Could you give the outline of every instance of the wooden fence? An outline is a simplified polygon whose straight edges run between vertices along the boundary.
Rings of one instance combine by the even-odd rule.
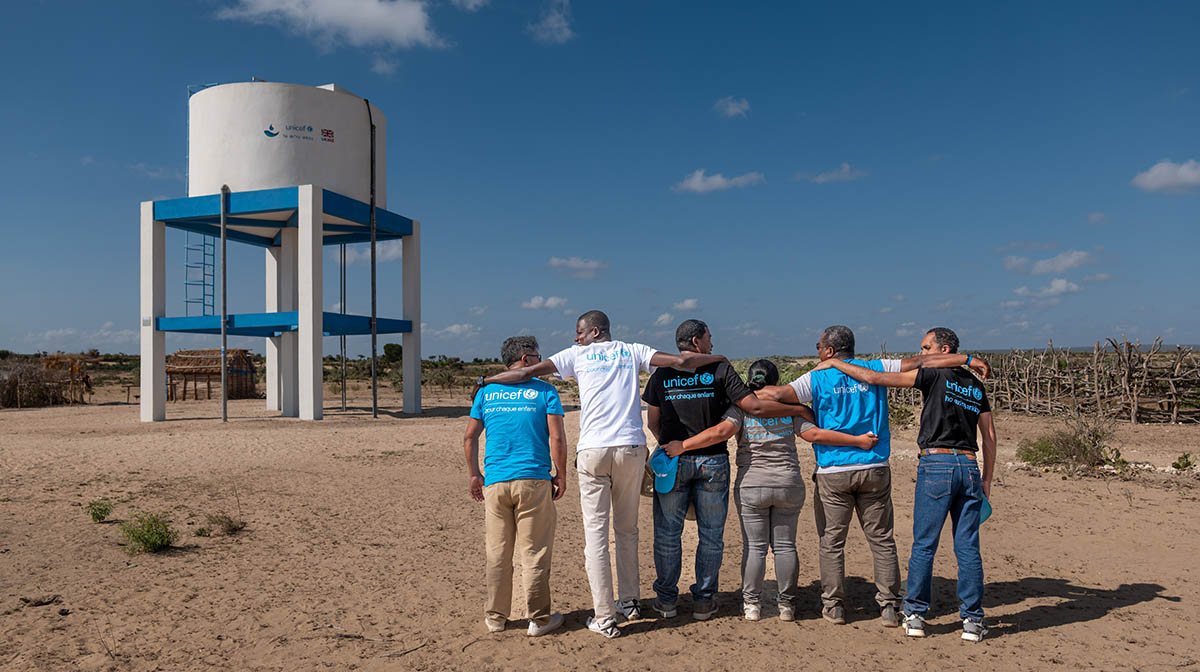
[[[1055,348],[1052,342],[1046,350],[982,353],[992,367],[992,374],[985,384],[992,409],[1043,415],[1060,415],[1076,411],[1126,419],[1132,423],[1200,422],[1200,357],[1188,347],[1165,348],[1160,337],[1149,345],[1111,338],[1097,343],[1090,353]],[[893,400],[920,405],[920,393],[915,390],[892,390]]]

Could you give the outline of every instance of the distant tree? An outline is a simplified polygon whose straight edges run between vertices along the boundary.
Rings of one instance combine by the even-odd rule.
[[[0,350],[0,360],[8,359],[11,355],[12,353],[8,350],[4,349],[6,350]]]
[[[388,343],[383,346],[383,358],[384,363],[389,365],[399,363],[402,361],[402,344]]]

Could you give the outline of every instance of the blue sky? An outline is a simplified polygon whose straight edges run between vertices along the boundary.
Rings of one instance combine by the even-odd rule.
[[[595,307],[610,313],[619,337],[671,349],[675,325],[690,316],[709,322],[718,351],[732,355],[809,354],[822,327],[839,322],[855,328],[862,351],[913,350],[927,327],[951,326],[969,349],[1087,344],[1109,336],[1200,343],[1200,307],[1195,256],[1200,247],[1200,6],[1195,3],[1014,3],[997,6],[865,4],[602,2],[467,0],[213,0],[191,3],[30,2],[8,7],[0,54],[5,62],[0,192],[7,206],[0,249],[0,349],[137,351],[139,201],[184,195],[187,85],[262,79],[317,85],[333,82],[370,99],[388,115],[388,207],[423,222],[424,355],[495,356],[502,338],[523,331],[538,336],[546,353],[570,344],[575,315]],[[233,245],[230,252],[230,305],[233,312],[262,311],[262,250]],[[183,314],[183,234],[168,234],[168,314]],[[380,316],[400,316],[400,261],[380,264]],[[367,266],[351,265],[349,311],[369,311]],[[216,344],[216,337],[170,336],[168,348]],[[337,300],[336,268],[328,265],[326,304]],[[367,352],[368,338],[351,338],[351,352]],[[234,340],[261,352],[261,340]]]

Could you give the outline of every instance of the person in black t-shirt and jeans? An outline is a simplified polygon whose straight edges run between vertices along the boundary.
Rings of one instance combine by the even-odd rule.
[[[726,361],[690,370],[662,367],[653,372],[641,398],[648,404],[647,426],[670,458],[678,457],[675,485],[670,492],[654,494],[654,559],[657,577],[653,585],[656,595],[651,607],[664,618],[675,617],[682,560],[681,536],[688,507],[694,504],[699,537],[695,564],[696,583],[691,586],[694,619],[706,620],[717,611],[716,594],[724,547],[723,536],[729,500],[730,470],[726,441],[721,438],[706,438],[705,431],[718,425],[731,404],[735,404],[749,415],[756,417],[788,417],[801,414],[799,406],[758,399]],[[676,342],[681,352],[711,353],[712,347],[711,332],[703,321],[689,319],[680,324],[676,332]]]
[[[833,367],[866,384],[920,388],[924,402],[917,442],[920,449],[915,498],[913,545],[909,563],[906,597],[903,604],[905,631],[911,637],[925,636],[924,616],[930,605],[933,560],[947,515],[951,517],[958,568],[958,589],[964,641],[980,641],[986,632],[983,622],[983,574],[979,543],[980,514],[984,497],[990,495],[996,452],[996,435],[990,406],[981,382],[963,368],[923,368],[901,373],[878,372],[830,358],[816,368]],[[957,335],[948,328],[936,327],[926,333],[921,345],[922,353],[956,353],[960,344]],[[982,474],[978,464],[977,429],[982,438]]]

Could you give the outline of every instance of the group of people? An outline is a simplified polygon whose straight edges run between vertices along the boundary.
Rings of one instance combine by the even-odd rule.
[[[713,354],[711,330],[701,320],[687,319],[676,330],[677,355],[612,339],[607,315],[591,310],[577,320],[575,345],[544,360],[533,336],[506,339],[501,351],[506,371],[479,379],[464,442],[471,497],[485,505],[487,599],[484,622],[491,632],[503,631],[510,615],[514,553],[525,571],[528,634],[538,636],[561,627],[563,616],[552,611],[549,583],[556,517],[554,503],[566,490],[566,446],[562,404],[554,387],[536,377],[550,375],[577,379],[581,409],[576,461],[585,543],[585,565],[595,609],[586,627],[610,639],[621,634],[618,624],[654,613],[665,619],[678,615],[684,521],[694,514],[698,535],[691,603],[693,619],[704,620],[715,614],[731,480],[727,440],[737,438],[733,495],[742,533],[742,611],[747,621],[761,619],[766,550],[774,552],[779,618],[796,619],[799,566],[795,544],[797,522],[806,494],[794,436],[811,441],[816,459],[813,504],[818,536],[823,618],[835,624],[844,624],[844,543],[855,511],[873,554],[876,595],[883,626],[903,626],[908,636],[924,636],[934,554],[947,515],[953,524],[963,640],[983,639],[983,577],[978,535],[995,463],[995,430],[984,387],[963,365],[987,377],[987,362],[958,352],[958,337],[942,326],[926,332],[917,357],[864,361],[856,358],[853,331],[839,324],[826,329],[816,345],[820,364],[787,385],[779,386],[779,371],[769,359],[753,363],[744,382],[723,356]],[[902,591],[894,531],[886,386],[915,387],[923,392],[912,548],[906,594]],[[643,489],[653,482],[655,596],[643,614],[638,561],[638,510]],[[659,444],[652,454],[646,448],[641,402],[647,405],[646,426]],[[610,525],[615,543],[615,595],[609,539]],[[478,460],[480,435],[486,435],[483,471]],[[652,374],[643,391],[638,380],[641,371]]]

